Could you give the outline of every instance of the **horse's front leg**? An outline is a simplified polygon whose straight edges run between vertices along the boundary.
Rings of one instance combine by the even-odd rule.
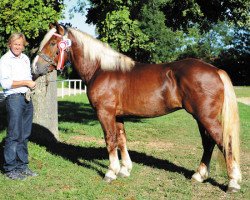
[[[124,127],[124,123],[122,119],[117,119],[116,126],[117,130],[117,138],[118,148],[120,149],[121,153],[121,168],[119,173],[118,176],[123,177],[129,177],[132,169],[132,162],[129,155],[127,148],[126,141],[126,135]]]
[[[102,126],[102,128],[104,132],[106,145],[109,156],[109,160],[110,162],[108,171],[106,172],[104,180],[108,182],[110,182],[116,179],[118,174],[120,170],[120,166],[117,149],[117,145],[116,128],[115,116],[110,112],[107,110],[99,110],[97,113],[99,120]]]

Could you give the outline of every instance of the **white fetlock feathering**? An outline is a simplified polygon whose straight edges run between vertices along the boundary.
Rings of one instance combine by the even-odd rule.
[[[105,178],[112,179],[110,180],[115,180],[117,177],[115,173],[111,170],[108,170],[106,174],[105,173]]]
[[[199,182],[202,182],[208,178],[208,171],[206,166],[201,166],[203,167],[199,167],[199,168],[195,174],[193,174],[192,179],[193,179]]]
[[[241,172],[239,166],[238,165],[234,160],[233,164],[232,173],[230,177],[233,179],[234,179],[238,182],[241,182],[242,178]]]
[[[123,177],[129,177],[130,175],[130,173],[128,169],[124,166],[122,166],[120,172],[119,171],[118,176]]]
[[[228,192],[236,192],[240,190],[241,188],[237,181],[238,180],[232,179],[230,179],[228,186]]]

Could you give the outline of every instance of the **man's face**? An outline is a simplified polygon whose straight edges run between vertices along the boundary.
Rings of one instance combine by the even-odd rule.
[[[20,39],[17,39],[11,42],[10,46],[9,46],[13,54],[18,57],[22,52],[24,49],[24,43],[23,38],[18,38]]]

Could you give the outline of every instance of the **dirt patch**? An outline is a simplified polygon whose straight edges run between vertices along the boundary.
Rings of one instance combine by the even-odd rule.
[[[68,142],[72,144],[77,144],[82,142],[95,143],[99,145],[105,145],[105,143],[104,139],[99,139],[94,137],[86,136],[73,136],[69,138]]]
[[[169,149],[174,147],[174,144],[170,142],[165,142],[154,140],[156,141],[151,142],[135,141],[128,141],[127,144],[129,148],[135,148],[139,146],[143,146],[149,148],[147,149],[151,149],[164,150]]]
[[[132,148],[140,146],[146,146],[144,147],[155,149],[153,148],[160,150],[165,150],[169,148],[173,148],[174,144],[170,142],[165,142],[154,140],[156,141],[151,142],[135,141],[127,141],[127,146],[128,144],[129,148]],[[77,144],[82,142],[95,143],[102,146],[105,146],[105,140],[103,139],[99,139],[94,137],[86,136],[73,136],[67,141],[72,144]]]

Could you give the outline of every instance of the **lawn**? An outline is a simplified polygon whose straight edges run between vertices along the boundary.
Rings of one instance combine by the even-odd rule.
[[[37,178],[29,178],[24,181],[13,181],[6,179],[4,175],[0,173],[0,199],[85,199],[133,200],[170,199],[249,199],[250,195],[250,124],[250,107],[239,102],[239,107],[241,123],[241,167],[243,178],[241,191],[234,194],[225,194],[226,186],[228,181],[224,165],[218,155],[216,149],[212,158],[210,178],[204,183],[193,183],[190,179],[198,165],[202,154],[201,140],[195,120],[183,110],[161,117],[150,119],[130,119],[125,124],[128,140],[129,153],[133,162],[133,169],[130,178],[121,178],[109,184],[105,183],[102,179],[108,167],[108,158],[101,128],[95,114],[91,108],[85,95],[79,95],[59,98],[59,121],[60,143],[44,143],[37,141],[29,142],[30,158],[30,167],[40,174]],[[237,96],[250,96],[249,87],[236,88]],[[0,142],[5,136],[5,127],[1,125]],[[2,157],[3,141],[0,146],[0,152]]]

